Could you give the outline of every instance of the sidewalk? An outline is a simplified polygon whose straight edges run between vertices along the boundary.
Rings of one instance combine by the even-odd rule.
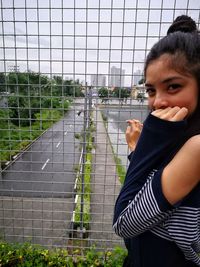
[[[96,121],[96,131],[95,142],[96,146],[94,155],[93,156],[93,173],[92,178],[91,209],[91,222],[90,233],[89,237],[92,244],[96,244],[97,248],[112,248],[116,245],[123,245],[123,240],[116,235],[115,234],[112,228],[113,213],[115,201],[118,195],[121,186],[116,170],[116,166],[113,155],[112,150],[109,139],[107,135],[106,131],[100,111],[97,106],[96,112],[94,117]]]

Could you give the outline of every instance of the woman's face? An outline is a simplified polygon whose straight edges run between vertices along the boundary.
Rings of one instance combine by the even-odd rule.
[[[184,107],[188,109],[188,115],[191,115],[197,107],[198,100],[198,96],[199,92],[197,82],[195,78],[189,74],[182,74],[178,72],[171,67],[170,55],[164,54],[159,58],[151,62],[148,66],[146,70],[146,90],[148,95],[148,99],[149,107],[153,110],[159,109],[163,109],[167,107],[174,107],[176,106],[180,107]]]

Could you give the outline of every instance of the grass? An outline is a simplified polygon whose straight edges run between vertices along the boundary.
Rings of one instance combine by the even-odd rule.
[[[122,164],[122,162],[120,158],[118,157],[117,156],[114,152],[113,147],[112,150],[114,155],[114,159],[116,164],[117,171],[121,185],[122,183],[123,185],[126,173],[126,170]]]
[[[89,229],[89,225],[91,218],[90,212],[91,196],[91,182],[92,162],[92,153],[91,153],[93,146],[92,137],[92,133],[96,130],[91,119],[89,128],[86,131],[86,153],[85,157],[84,176],[84,182],[83,193],[82,191],[82,182],[81,180],[82,178],[80,174],[79,177],[77,187],[77,191],[78,199],[75,210],[75,224],[76,228],[78,227],[82,227],[82,225],[85,229]],[[83,203],[81,203],[81,195],[83,194]],[[83,205],[83,212],[81,215],[81,205]]]

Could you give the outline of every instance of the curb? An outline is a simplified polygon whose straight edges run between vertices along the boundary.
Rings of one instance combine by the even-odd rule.
[[[75,211],[79,196],[80,195],[76,193],[76,194],[74,194],[74,197],[73,209],[71,218],[70,223],[70,230],[69,235],[71,235],[72,234],[74,230],[75,216]],[[77,193],[77,186],[80,173],[82,173],[82,163],[81,165],[83,154],[83,149],[82,147],[81,154],[79,160],[80,171],[79,169],[78,172],[77,170],[76,177],[74,185],[74,193],[75,193],[76,191]]]

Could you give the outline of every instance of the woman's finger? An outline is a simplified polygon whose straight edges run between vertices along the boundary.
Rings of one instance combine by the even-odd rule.
[[[184,107],[181,108],[177,106],[173,107],[168,107],[164,109],[159,109],[152,112],[152,116],[153,115],[161,119],[171,121],[178,121],[182,120],[187,116],[188,112],[188,110]]]
[[[170,109],[170,107],[168,107],[164,109],[158,109],[152,112],[151,114],[159,118],[162,118],[160,117],[167,113]]]
[[[170,121],[179,121],[185,119],[185,118],[188,114],[188,109],[184,107],[182,107],[172,118]]]
[[[167,110],[165,111],[167,112],[163,112],[163,114],[159,117],[162,119],[167,120],[171,120],[176,114],[180,109],[181,108],[177,106],[172,108],[171,108]]]

